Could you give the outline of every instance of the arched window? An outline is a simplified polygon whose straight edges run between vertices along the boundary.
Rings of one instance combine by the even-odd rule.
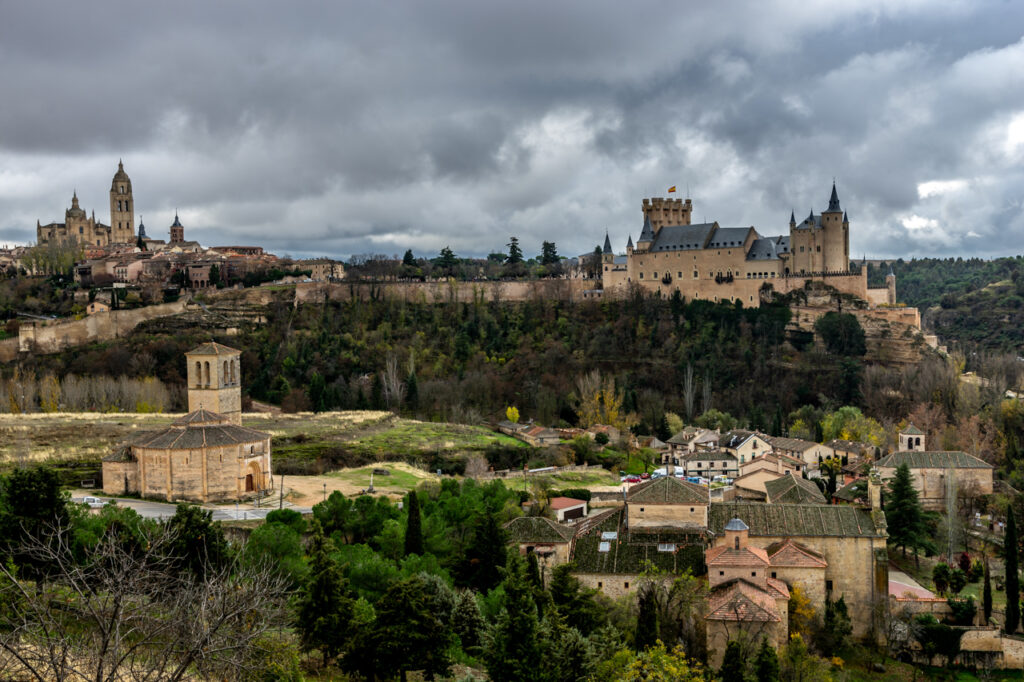
[[[735,550],[739,550],[740,548],[740,540],[738,536],[734,539]]]
[[[226,359],[223,363],[223,373],[221,379],[221,383],[225,384],[229,383],[229,379],[228,362]]]
[[[234,358],[232,359],[230,365],[230,375],[232,384],[237,383],[235,366],[236,366]]]
[[[195,361],[195,385],[199,387],[202,383],[202,370],[200,361]]]
[[[920,437],[916,437],[915,440],[915,446],[920,446],[921,444],[921,439]]]
[[[210,366],[208,361],[204,362],[205,378],[205,383],[207,386],[211,383],[210,380]]]

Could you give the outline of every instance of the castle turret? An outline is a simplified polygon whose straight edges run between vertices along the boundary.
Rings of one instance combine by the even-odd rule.
[[[647,251],[650,247],[654,239],[655,234],[649,217],[645,217],[643,228],[637,242],[635,250],[641,252]]]
[[[203,409],[224,415],[234,424],[241,425],[240,370],[240,351],[214,342],[208,342],[186,353],[188,396],[188,412]]]
[[[634,245],[630,234],[627,241],[626,250],[627,255],[632,255],[634,249]]]
[[[886,277],[887,299],[887,303],[890,305],[896,305],[896,277],[890,264],[889,272]]]
[[[833,273],[849,271],[848,221],[841,207],[835,183],[833,183],[828,209],[821,214],[821,227],[823,231],[821,264],[823,270]]]
[[[608,232],[606,230],[606,235],[602,251],[602,262],[606,264],[611,264],[614,260],[614,256]]]
[[[119,160],[118,169],[113,177],[110,192],[110,213],[111,241],[119,243],[129,243],[135,241],[134,221],[134,204],[131,181],[123,167],[123,163]]]
[[[654,236],[666,225],[687,225],[691,224],[692,202],[688,197],[686,200],[678,199],[651,198],[642,200],[642,211],[646,220],[650,220]]]
[[[795,213],[794,211],[791,211],[790,226],[791,231],[796,228]]]

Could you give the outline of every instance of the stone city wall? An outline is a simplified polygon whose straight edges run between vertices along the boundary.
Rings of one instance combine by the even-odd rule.
[[[550,279],[545,280],[510,281],[393,282],[371,283],[352,282],[332,283],[300,283],[295,286],[295,303],[321,302],[325,297],[333,301],[366,300],[394,298],[413,303],[437,304],[451,302],[515,302],[539,299],[573,301],[583,300],[583,291],[599,286],[598,281],[575,279]]]

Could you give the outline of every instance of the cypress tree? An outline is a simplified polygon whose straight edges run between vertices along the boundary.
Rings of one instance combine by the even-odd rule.
[[[406,383],[406,401],[410,410],[414,410],[418,408],[418,384],[415,372],[411,372],[408,377]]]
[[[783,417],[781,409],[781,405],[778,404],[771,425],[771,435],[778,437],[783,436]]]
[[[741,645],[738,641],[732,640],[728,644],[724,653],[723,662],[719,672],[722,682],[746,682],[746,666]]]
[[[990,574],[988,561],[986,557],[984,564],[983,591],[982,603],[983,607],[984,622],[985,626],[989,623],[992,612],[992,595]]]
[[[926,516],[913,483],[908,465],[904,463],[897,468],[895,475],[889,485],[889,493],[885,511],[890,544],[902,548],[905,557],[907,548],[914,549],[916,561],[918,548],[926,548],[929,544],[929,536]]]
[[[667,419],[667,415],[663,413],[656,429],[656,435],[660,441],[666,442],[673,436]]]
[[[538,560],[536,554],[531,552],[527,556],[527,574],[531,584],[537,589],[542,589],[543,587],[542,581],[540,573]]]
[[[536,602],[533,597],[533,589],[526,574],[525,562],[518,555],[510,555],[506,579],[503,584],[504,594],[502,608],[489,635],[483,656],[490,679],[496,682],[516,682],[536,677],[541,666],[542,654],[539,638],[539,622]]]
[[[759,682],[779,682],[780,678],[780,668],[777,654],[775,650],[769,643],[767,637],[762,637],[762,642],[754,662],[755,674],[755,679]]]
[[[421,517],[417,493],[414,491],[410,491],[407,497],[407,522],[404,540],[404,555],[407,556],[411,554],[422,555],[424,552],[424,544],[422,530]]]
[[[301,647],[306,651],[318,649],[322,655],[324,667],[341,653],[352,634],[349,625],[353,615],[354,602],[346,593],[346,583],[339,567],[330,554],[330,540],[324,537],[319,521],[312,521],[313,535],[310,550],[310,577],[300,594],[295,624],[300,636]]]
[[[371,386],[371,408],[375,410],[381,410],[385,409],[385,404],[383,396],[383,383],[379,371],[374,374]]]
[[[1015,633],[1018,627],[1020,619],[1020,591],[1018,567],[1018,554],[1019,550],[1015,517],[1012,507],[1008,507],[1006,532],[1004,540],[1006,579],[1005,585],[1006,589],[1005,632],[1010,633]]]
[[[655,645],[658,639],[658,620],[656,596],[652,585],[646,585],[639,595],[639,609],[636,628],[634,634],[634,649],[639,652]]]

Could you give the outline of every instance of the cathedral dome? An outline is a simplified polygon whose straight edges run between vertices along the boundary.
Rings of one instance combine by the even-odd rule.
[[[117,172],[113,175],[111,191],[121,194],[131,193],[131,181],[123,167],[123,162],[119,161]]]

